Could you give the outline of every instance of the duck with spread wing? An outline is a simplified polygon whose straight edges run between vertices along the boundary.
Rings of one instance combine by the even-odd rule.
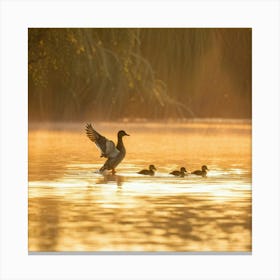
[[[115,169],[124,158],[126,154],[126,150],[124,145],[123,142],[123,136],[130,136],[124,130],[120,130],[117,135],[118,139],[117,144],[116,146],[113,141],[109,140],[100,134],[95,130],[93,128],[91,124],[87,124],[86,127],[86,133],[89,139],[96,144],[96,146],[100,149],[101,153],[101,157],[103,157],[107,158],[106,162],[104,164],[100,169],[99,171],[103,173],[106,170],[112,170],[112,174],[116,173]]]

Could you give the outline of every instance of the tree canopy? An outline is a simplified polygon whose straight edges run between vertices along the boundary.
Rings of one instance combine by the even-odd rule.
[[[28,36],[29,118],[33,120],[71,120],[98,119],[147,118],[159,119],[166,118],[211,117],[228,117],[247,118],[251,116],[251,29],[245,28],[232,29],[212,28],[149,28],[145,29],[137,28],[29,28]]]

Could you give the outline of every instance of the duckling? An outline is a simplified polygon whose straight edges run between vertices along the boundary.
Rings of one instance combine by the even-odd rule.
[[[206,165],[203,165],[201,168],[201,170],[197,170],[192,172],[191,174],[197,175],[199,176],[206,177],[207,173],[208,170],[209,172],[209,170]]]
[[[187,175],[187,169],[186,171],[185,167],[181,167],[180,170],[180,171],[175,170],[175,171],[170,172],[169,174],[179,177],[185,177],[183,176]]]
[[[149,170],[145,169],[138,172],[138,174],[147,175],[153,176],[155,174],[155,170],[157,170],[154,165],[149,165]]]

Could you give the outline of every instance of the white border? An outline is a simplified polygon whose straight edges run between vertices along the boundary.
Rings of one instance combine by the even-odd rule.
[[[181,279],[279,279],[279,203],[279,55],[279,1],[151,1],[42,1],[21,1],[1,1],[1,83],[1,240],[0,279]],[[27,249],[27,36],[27,27],[98,27],[114,26],[123,27],[253,27],[253,33],[253,248],[252,256],[219,255],[149,256],[88,256],[28,256]]]

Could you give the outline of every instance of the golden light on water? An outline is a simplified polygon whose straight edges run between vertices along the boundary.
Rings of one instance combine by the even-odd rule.
[[[147,124],[125,123],[96,123],[97,129],[110,139],[115,140],[117,131],[121,128],[126,130],[131,136],[124,139],[127,152],[127,156],[117,169],[117,176],[102,176],[96,172],[104,162],[95,146],[86,137],[83,131],[83,124],[77,124],[65,129],[63,125],[51,128],[30,129],[29,136],[29,251],[206,251],[251,251],[251,124],[247,122],[219,122],[173,123],[167,124],[157,123]],[[189,171],[199,169],[205,163],[210,170],[207,178],[197,177],[193,175],[182,178],[174,177],[168,173],[183,166]],[[154,164],[158,170],[153,178],[136,174],[140,169],[147,168],[149,164]]]
[[[29,137],[28,141],[29,201],[29,251],[199,251],[251,251],[251,132],[252,98],[252,28],[28,28],[28,101]],[[97,173],[104,161],[96,147],[85,135],[85,123],[77,123],[83,120],[94,121],[95,130],[115,142],[117,132],[122,129],[132,136],[124,138],[127,153],[125,158],[117,168],[117,175]],[[184,167],[189,172],[200,169],[202,165],[207,165],[210,170],[206,178],[191,175],[183,178],[174,177],[170,172]],[[158,168],[154,177],[144,176],[136,173],[152,164]]]

